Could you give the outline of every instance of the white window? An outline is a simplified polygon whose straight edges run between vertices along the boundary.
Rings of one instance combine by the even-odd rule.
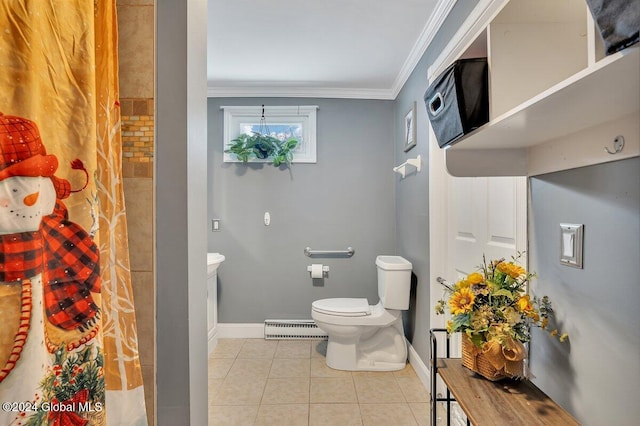
[[[224,162],[240,162],[236,155],[228,151],[234,140],[243,134],[252,135],[256,133],[262,133],[276,138],[283,142],[294,137],[298,142],[293,152],[293,163],[316,163],[316,112],[319,106],[222,106],[221,108],[224,112],[224,127],[223,140]],[[269,158],[261,159],[251,155],[248,162],[269,162],[273,160]]]

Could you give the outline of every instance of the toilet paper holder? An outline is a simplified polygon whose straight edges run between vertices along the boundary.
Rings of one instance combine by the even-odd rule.
[[[308,265],[307,270],[310,274],[312,278],[319,278],[323,278],[328,275],[329,270],[330,270],[328,265],[317,265],[313,264],[315,265]],[[321,277],[315,276],[317,277],[314,277],[314,273],[313,268],[315,266],[319,266],[321,267],[322,275]]]

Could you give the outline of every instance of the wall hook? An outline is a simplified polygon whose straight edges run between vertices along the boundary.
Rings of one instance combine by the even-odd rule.
[[[624,146],[624,138],[622,135],[618,135],[614,140],[613,144],[614,152],[610,151],[608,147],[605,147],[605,151],[610,154],[615,154],[619,153],[623,150]]]

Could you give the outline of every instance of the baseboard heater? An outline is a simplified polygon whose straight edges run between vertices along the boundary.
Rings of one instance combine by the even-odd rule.
[[[327,339],[327,335],[323,330],[319,329],[313,320],[265,320],[264,337],[267,340],[280,340],[315,339]]]

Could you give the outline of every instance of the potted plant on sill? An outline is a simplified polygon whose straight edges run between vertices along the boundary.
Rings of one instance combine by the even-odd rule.
[[[293,150],[298,146],[298,140],[294,138],[290,138],[284,141],[282,141],[272,136],[254,131],[253,134],[243,134],[233,139],[231,144],[224,152],[235,154],[238,159],[246,164],[251,158],[266,159],[273,159],[273,167],[278,167],[283,164],[289,166],[293,159]]]

